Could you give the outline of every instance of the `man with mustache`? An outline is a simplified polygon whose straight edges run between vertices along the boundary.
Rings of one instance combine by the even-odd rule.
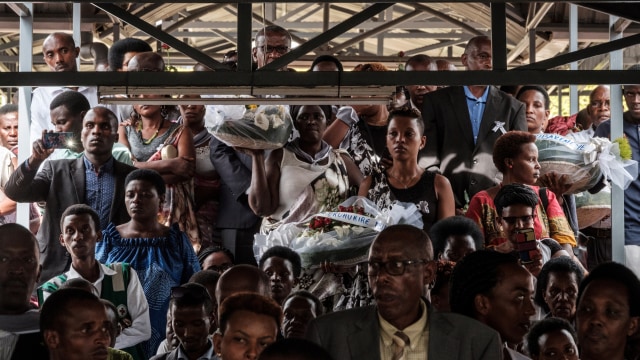
[[[44,340],[49,352],[49,360],[107,360],[109,353],[108,347],[110,343],[110,324],[104,304],[93,294],[84,290],[75,288],[66,288],[58,291],[50,296],[41,307],[40,325]]]
[[[457,359],[461,360],[484,359],[501,359],[500,338],[494,330],[472,319],[460,315],[433,311],[428,301],[423,298],[425,287],[434,280],[436,270],[431,243],[427,234],[419,228],[404,224],[387,227],[375,239],[370,248],[368,262],[368,277],[377,305],[335,312],[312,320],[307,329],[307,338],[324,347],[335,360],[389,359]]]
[[[100,216],[100,228],[104,228],[111,221],[119,225],[129,220],[124,201],[124,178],[135,168],[114,159],[111,152],[114,143],[117,139],[117,118],[109,109],[102,107],[95,107],[84,116],[81,139],[84,150],[82,158],[47,161],[39,172],[38,168],[54,149],[45,149],[42,140],[38,139],[33,143],[31,156],[17,168],[9,180],[5,188],[6,195],[14,201],[23,202],[31,202],[46,201],[45,213],[37,237],[42,252],[41,261],[44,270],[42,276],[43,281],[69,270],[70,258],[59,242],[61,231],[59,222],[63,211],[72,204],[84,203],[92,207]]]
[[[31,143],[40,138],[43,130],[53,130],[54,128],[50,121],[49,112],[49,106],[53,98],[64,91],[77,91],[85,96],[93,107],[98,105],[97,87],[73,87],[47,86],[34,89],[32,94],[31,111],[30,139]],[[73,73],[78,71],[76,61],[79,55],[80,48],[76,46],[72,35],[60,32],[54,32],[45,39],[42,47],[44,60],[51,71],[58,72],[71,72]]]
[[[40,345],[42,341],[39,328],[39,314],[37,308],[29,301],[40,275],[41,267],[38,262],[40,254],[35,236],[27,229],[15,223],[0,226],[0,359],[41,359],[46,358],[46,348]]]

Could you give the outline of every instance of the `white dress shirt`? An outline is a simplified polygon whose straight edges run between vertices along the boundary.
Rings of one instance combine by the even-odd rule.
[[[116,339],[116,343],[114,348],[119,349],[130,347],[147,340],[151,337],[151,329],[148,304],[138,277],[134,269],[129,267],[130,271],[129,282],[127,288],[127,308],[132,320],[132,325],[124,329]],[[92,283],[101,294],[102,284],[105,275],[112,276],[116,274],[114,270],[100,263],[100,274],[98,280]],[[71,265],[69,272],[64,273],[67,277],[67,281],[74,278],[83,278]],[[46,299],[51,293],[43,291],[43,298]]]

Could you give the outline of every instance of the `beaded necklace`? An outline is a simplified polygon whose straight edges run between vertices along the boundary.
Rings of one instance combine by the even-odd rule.
[[[158,136],[159,130],[163,127],[164,123],[164,118],[162,118],[160,125],[156,130],[154,134],[147,140],[144,139],[142,135],[142,121],[139,121],[137,126],[137,130],[144,145],[148,145]]]

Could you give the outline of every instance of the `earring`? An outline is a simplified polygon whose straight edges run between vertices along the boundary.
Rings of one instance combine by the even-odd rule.
[[[162,105],[160,110],[162,118],[167,118],[168,114],[168,111],[166,107]]]

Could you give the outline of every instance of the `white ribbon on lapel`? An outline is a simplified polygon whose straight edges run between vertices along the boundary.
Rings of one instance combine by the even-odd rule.
[[[503,134],[505,134],[507,132],[504,127],[505,123],[506,122],[494,121],[495,126],[491,129],[494,133],[498,131],[498,130]]]

